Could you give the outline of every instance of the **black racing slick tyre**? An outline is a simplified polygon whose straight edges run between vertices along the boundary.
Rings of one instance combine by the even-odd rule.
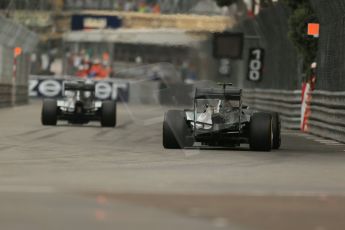
[[[251,117],[250,126],[250,135],[249,139],[250,149],[254,151],[271,151],[272,147],[273,136],[272,129],[272,115],[267,113],[256,113]]]
[[[58,112],[57,101],[53,99],[44,99],[43,102],[41,117],[41,121],[42,125],[47,126],[53,126],[57,125],[57,119],[58,121],[57,114]]]
[[[116,126],[117,120],[117,105],[115,101],[104,101],[103,103],[102,101],[101,118],[101,123],[102,127],[107,127],[112,128]]]
[[[282,141],[281,138],[281,121],[279,113],[272,113],[272,123],[273,139],[272,148],[276,150],[279,149],[280,149]]]
[[[194,142],[191,138],[188,138],[191,136],[191,132],[189,127],[188,127],[184,111],[172,110],[166,113],[164,118],[163,127],[163,144],[164,148],[169,149],[182,149],[186,147],[190,147],[193,146]]]

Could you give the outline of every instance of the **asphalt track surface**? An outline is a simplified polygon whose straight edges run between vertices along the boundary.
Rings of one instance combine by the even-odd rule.
[[[120,105],[118,113],[118,127],[114,129],[100,128],[96,122],[86,126],[72,126],[62,123],[55,127],[43,127],[40,123],[41,104],[36,101],[27,106],[0,110],[0,230],[11,230],[70,229],[77,230],[102,229],[137,230],[174,229],[201,230],[205,229],[266,230],[291,229],[312,230],[345,229],[345,145],[292,131],[284,131],[282,149],[268,153],[248,151],[246,146],[236,149],[212,149],[164,150],[161,145],[162,119],[167,107],[135,105],[130,106]]]

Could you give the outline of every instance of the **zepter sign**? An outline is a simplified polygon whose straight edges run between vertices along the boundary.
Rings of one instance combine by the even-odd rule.
[[[63,97],[63,84],[64,80],[60,79],[31,79],[29,82],[29,97],[50,98],[59,98]],[[95,95],[97,99],[102,100],[118,100],[116,99],[124,100],[128,100],[129,88],[129,84],[118,84],[114,82],[108,81],[97,81],[96,84],[96,90]]]
[[[62,80],[44,79],[33,79],[29,81],[29,96],[32,97],[50,97],[54,98],[61,97],[62,95]]]
[[[113,94],[113,89],[112,85],[108,82],[98,82],[96,85],[96,98],[103,100],[106,100],[112,98]]]
[[[39,95],[41,95],[45,97],[58,97],[62,95],[62,86],[61,81],[51,80],[42,80],[44,81],[40,81],[38,88]]]

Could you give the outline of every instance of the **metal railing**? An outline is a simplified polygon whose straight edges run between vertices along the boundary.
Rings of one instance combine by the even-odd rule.
[[[308,132],[315,135],[336,140],[345,143],[345,92],[314,91],[312,94],[311,113],[308,123]],[[265,111],[278,112],[281,114],[282,122],[282,127],[290,129],[300,129],[301,99],[301,91],[293,91],[271,90],[255,89],[257,90],[244,90],[244,102],[256,110]]]
[[[334,139],[341,142],[345,142],[345,92],[333,92],[321,91],[317,91],[312,94],[311,115],[309,123],[309,132],[313,134]]]
[[[296,91],[274,90],[270,90],[256,89],[254,90],[244,90],[244,103],[248,105],[255,110],[273,112],[279,112],[281,116],[282,122],[282,127],[289,129],[300,129],[301,99],[301,91],[297,90]]]

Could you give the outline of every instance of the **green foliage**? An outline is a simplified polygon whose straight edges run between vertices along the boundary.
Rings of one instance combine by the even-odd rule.
[[[316,60],[318,44],[318,39],[311,37],[307,37],[307,31],[308,23],[314,22],[318,22],[318,19],[309,2],[309,0],[284,0],[287,4],[292,10],[292,15],[290,16],[289,23],[290,30],[289,33],[289,37],[294,44],[298,51],[302,55],[304,62],[304,69],[308,71],[310,64]]]

